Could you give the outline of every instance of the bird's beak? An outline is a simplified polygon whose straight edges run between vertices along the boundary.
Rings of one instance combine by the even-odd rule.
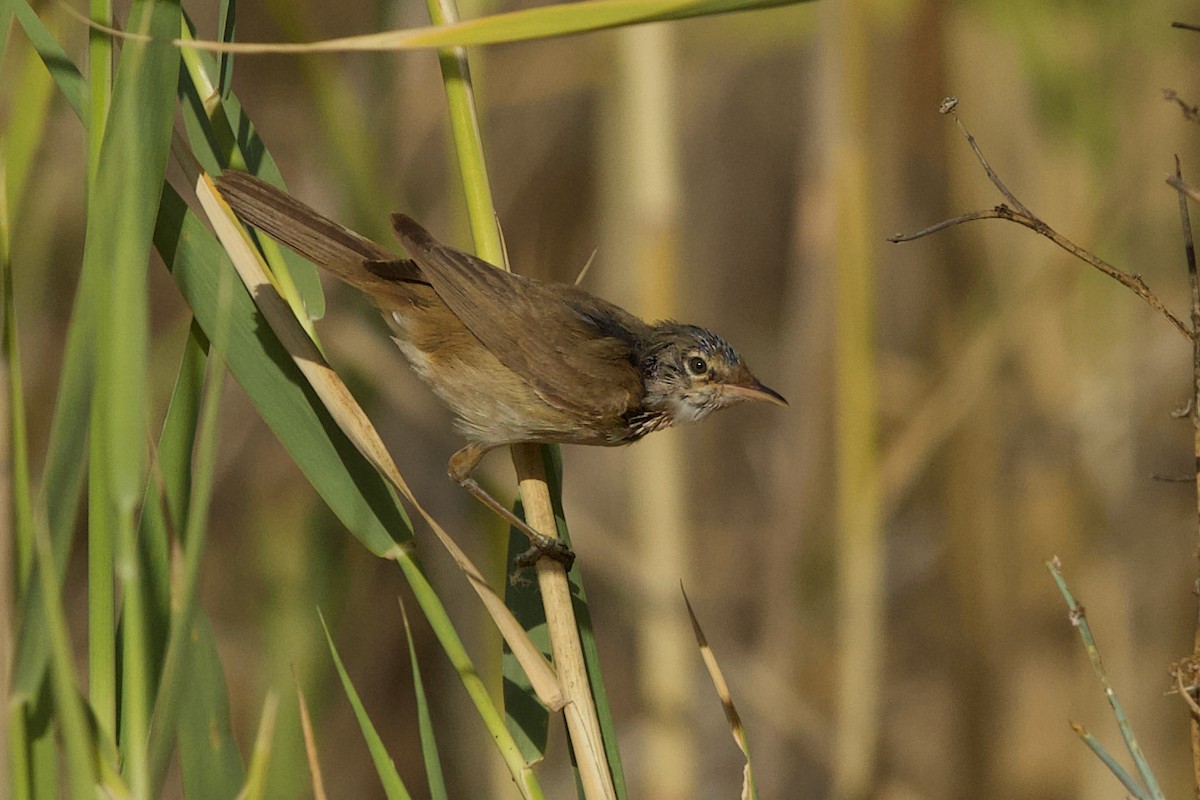
[[[754,379],[747,383],[741,384],[726,384],[724,388],[726,392],[746,399],[762,401],[785,407],[789,405],[787,400],[780,394]]]

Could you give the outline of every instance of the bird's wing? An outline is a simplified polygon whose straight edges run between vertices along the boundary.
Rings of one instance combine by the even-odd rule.
[[[440,243],[408,216],[392,214],[393,227],[402,244],[440,298],[474,335],[505,365],[525,379],[548,402],[558,408],[598,418],[622,414],[641,399],[642,379],[632,359],[632,340],[646,324],[617,307],[574,287],[556,286],[501,270],[471,255]]]

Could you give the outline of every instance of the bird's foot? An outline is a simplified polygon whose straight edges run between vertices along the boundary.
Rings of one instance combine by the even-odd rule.
[[[461,464],[456,464],[463,452],[469,450],[469,446],[452,458],[449,473],[460,485],[510,525],[528,537],[532,545],[530,549],[520,554],[514,561],[514,565],[519,569],[532,566],[543,557],[550,558],[562,564],[565,571],[569,571],[575,559],[575,555],[568,545],[560,539],[538,532],[487,493],[473,478],[461,474]]]
[[[570,571],[575,559],[575,554],[566,543],[559,539],[551,537],[535,532],[535,536],[530,537],[532,546],[514,559],[514,565],[518,570],[533,566],[543,557],[551,559],[560,563],[565,571]]]

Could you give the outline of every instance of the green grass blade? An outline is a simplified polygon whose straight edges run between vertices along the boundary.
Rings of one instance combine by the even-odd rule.
[[[50,116],[54,85],[47,72],[36,49],[23,44],[13,49],[10,55],[14,62],[10,67],[14,76],[10,78],[12,89],[9,108],[21,110],[6,120],[3,129],[3,158],[10,227],[19,215],[31,172],[36,165],[39,151],[48,138],[46,126]],[[0,0],[0,6],[6,6],[9,16],[13,10],[10,0]],[[7,251],[11,238],[6,230],[4,247]],[[0,30],[8,30],[7,25]]]
[[[220,41],[231,42],[235,40],[236,20],[236,0],[220,0],[218,27]],[[223,101],[228,101],[232,96],[232,80],[234,60],[234,54],[223,54],[219,60],[218,72],[219,76],[218,92]]]
[[[89,700],[102,735],[117,741],[117,632],[115,583],[113,573],[115,562],[114,534],[117,528],[115,515],[111,513],[103,480],[93,480],[88,487],[88,674]],[[87,121],[88,147],[87,182],[89,197],[95,196],[105,126],[110,111],[113,82],[113,44],[111,38],[94,29],[89,29],[89,60]],[[104,475],[108,458],[101,425],[97,424],[99,413],[96,405],[91,415],[89,460],[91,475]],[[112,0],[90,0],[91,19],[102,25],[112,26]]]
[[[59,789],[60,766],[58,740],[58,726],[55,720],[53,694],[50,688],[52,680],[46,680],[40,693],[33,703],[21,703],[24,710],[24,723],[28,763],[28,785],[33,798],[55,797]]]
[[[102,480],[89,481],[88,494],[87,557],[88,561],[88,697],[102,735],[117,741],[117,614],[114,535],[117,529],[117,522]],[[99,410],[92,408],[88,455],[91,474],[98,476],[103,475],[107,460],[107,445],[97,421]]]
[[[149,766],[153,796],[160,795],[173,743],[181,693],[185,685],[183,678],[188,672],[186,658],[195,607],[201,560],[208,527],[208,516],[215,465],[217,416],[224,375],[224,364],[220,354],[227,340],[229,298],[232,294],[232,274],[227,270],[222,273],[221,300],[224,319],[218,320],[213,358],[209,361],[209,376],[204,395],[196,441],[196,448],[192,490],[189,495],[183,541],[183,562],[182,575],[173,593],[171,623],[155,707],[155,724],[149,744]]]
[[[81,276],[67,337],[59,388],[42,478],[40,506],[46,509],[58,581],[62,581],[81,494],[86,463],[90,400],[93,378],[94,313],[98,304],[93,300],[98,288],[100,275],[85,270]],[[65,52],[25,0],[0,0],[5,13],[13,13],[66,100],[82,120],[88,93],[86,82]],[[48,639],[41,634],[46,624],[39,580],[33,580],[22,610],[13,688],[14,694],[31,698],[37,693],[49,651]]]
[[[29,800],[32,796],[32,763],[27,732],[27,703],[23,701],[9,701],[6,710],[7,740],[8,788],[11,793],[12,800]]]
[[[85,273],[81,278],[68,335],[38,506],[45,509],[52,544],[54,583],[61,584],[66,567],[66,555],[71,543],[87,459],[87,435],[92,374],[94,328],[91,323],[94,305],[89,299],[95,292],[96,281]],[[33,702],[39,695],[51,647],[42,578],[35,574],[30,576],[28,592],[22,597],[13,674],[12,700]],[[86,84],[61,47],[24,0],[1,0],[4,14],[14,14],[64,96],[76,111],[81,114],[87,94]],[[40,762],[36,756],[32,762],[36,771]],[[31,745],[36,751],[40,746],[36,739]],[[35,562],[34,573],[40,569]]]
[[[111,512],[103,480],[94,480],[89,484],[88,535],[88,697],[102,736],[117,741],[117,637],[114,533],[117,529],[117,521]],[[87,121],[88,147],[87,182],[89,197],[95,196],[105,126],[110,111],[113,82],[113,43],[111,38],[94,29],[89,29],[89,60]],[[108,457],[97,405],[91,415],[89,460],[91,475],[104,475]],[[90,0],[91,19],[101,25],[112,26],[112,0]]]
[[[26,0],[0,0],[6,14],[9,8],[37,51],[64,97],[81,119],[84,117],[88,94],[88,86],[75,64],[58,42],[45,26]]]
[[[452,139],[463,185],[475,251],[478,256],[492,264],[503,265],[507,263],[496,215],[476,111],[466,52],[460,47],[445,47],[438,52],[450,119]],[[437,0],[427,0],[426,4],[436,31],[458,24],[452,4],[447,5]]]
[[[129,42],[123,50],[103,141],[95,184],[90,193],[84,269],[104,270],[109,280],[97,342],[103,367],[99,386],[103,432],[110,445],[106,473],[109,492],[123,513],[133,511],[143,490],[147,410],[145,399],[148,301],[146,270],[170,141],[178,79],[178,52],[159,43]],[[157,35],[178,30],[178,5],[140,0],[131,13],[131,29]]]
[[[151,473],[144,495],[138,538],[145,591],[148,599],[148,621],[152,644],[151,661],[153,674],[158,674],[166,644],[171,610],[171,540],[177,537],[187,523],[186,507],[192,486],[192,457],[200,412],[209,340],[193,320],[186,338],[178,372],[154,455]]]
[[[221,798],[234,797],[245,782],[245,772],[233,733],[230,713],[228,688],[211,626],[203,610],[197,610],[191,626],[184,679],[187,689],[182,698],[177,727],[178,747],[185,798]]]
[[[4,128],[0,160],[0,304],[3,319],[0,323],[0,367],[3,371],[4,414],[3,458],[9,500],[7,536],[1,536],[0,574],[0,614],[4,614],[3,659],[11,658],[10,624],[23,634],[32,634],[44,653],[49,653],[49,643],[44,624],[21,628],[16,608],[41,595],[40,576],[33,576],[35,560],[34,525],[27,428],[11,255],[11,209],[19,209],[25,182],[38,142],[44,135],[51,88],[33,49],[20,48],[12,54],[23,59],[12,107],[22,109]],[[8,770],[0,769],[0,775],[10,776],[12,796],[31,796],[35,768],[25,712],[38,683],[42,683],[40,674],[23,688],[18,685],[9,700],[9,712],[13,725],[0,725],[0,743],[8,759]],[[0,7],[0,30],[8,30],[13,10],[10,2]],[[7,676],[7,662],[0,671]]]
[[[149,663],[145,599],[141,582],[135,532],[135,515],[144,487],[146,458],[149,306],[147,267],[173,124],[179,60],[179,52],[158,42],[129,42],[122,51],[93,185],[89,189],[89,210],[83,269],[106,274],[105,288],[97,322],[97,389],[93,399],[97,429],[91,481],[100,482],[103,495],[93,508],[107,530],[113,530],[115,570],[122,593],[121,682],[121,729],[119,738],[124,772],[134,796],[145,797],[149,789],[146,747],[148,738],[152,680]],[[164,38],[179,29],[179,6],[175,3],[140,0],[131,9],[130,30]]]
[[[498,14],[467,21],[416,29],[399,30],[304,44],[273,44],[204,42],[187,45],[213,51],[248,52],[323,52],[357,50],[410,50],[507,43],[579,34],[624,26],[764,9],[796,4],[804,0],[589,0],[585,2],[565,3]]]
[[[83,271],[69,329],[42,484],[40,504],[46,508],[53,563],[53,581],[61,583],[73,531],[87,457],[87,437],[93,370],[96,297],[102,276],[97,269]],[[51,625],[43,589],[46,583],[40,575],[24,599],[13,689],[15,698],[35,696],[52,646]],[[66,98],[78,114],[84,109],[87,92],[83,79],[28,5],[20,0],[7,0]],[[94,690],[99,682],[112,686],[112,677],[103,678],[101,669],[89,670]],[[98,690],[99,709],[112,708],[112,695]],[[53,776],[54,768],[45,769],[38,765],[47,760],[35,754],[33,770]],[[36,750],[53,755],[53,739],[42,736],[49,748],[33,743]],[[111,731],[112,714],[101,712],[97,722]],[[112,645],[96,645],[95,652],[113,654]],[[107,630],[112,633],[111,606],[108,613],[98,613],[108,619]],[[106,576],[111,583],[111,569]]]
[[[156,737],[168,736],[168,747],[176,733],[173,715],[161,712],[164,706],[174,712],[178,704],[163,698],[164,664],[169,652],[174,609],[172,543],[178,540],[189,519],[185,506],[192,494],[192,459],[201,411],[201,402],[209,342],[194,320],[185,341],[179,369],[151,467],[151,476],[145,489],[138,535],[139,561],[145,607],[147,638],[147,673],[160,687],[155,698],[147,760],[152,797],[161,794],[161,754],[156,758]],[[239,761],[236,779],[223,796],[233,796],[241,785],[241,770]],[[199,741],[196,745],[207,751],[214,743]],[[188,649],[192,659],[200,655]],[[189,663],[188,670],[199,668]],[[181,760],[187,756],[181,749]]]
[[[237,800],[259,800],[265,796],[267,775],[278,705],[277,695],[271,691],[265,699],[245,784],[242,790],[237,796]]]
[[[418,659],[407,614],[401,601],[400,607],[409,654],[418,714],[418,723],[423,757],[431,800],[446,800],[447,794],[427,697],[425,692]]]
[[[531,800],[540,800],[543,796],[539,782],[526,763],[519,747],[507,729],[503,715],[497,708],[456,631],[440,599],[420,567],[408,551],[400,551],[394,556],[440,645],[453,666],[462,683],[522,795]]]
[[[62,728],[71,796],[80,800],[93,800],[96,781],[94,766],[95,749],[87,724],[83,703],[77,689],[65,610],[62,605],[56,573],[49,533],[44,524],[35,524],[35,542],[40,568],[38,572],[47,611],[47,631],[51,644],[51,674],[54,702],[54,716]]]
[[[0,41],[0,64],[4,64],[4,59],[7,53],[8,37],[7,33],[10,29],[13,19],[15,10],[13,0],[0,0],[0,30],[6,31],[6,35]]]
[[[38,506],[45,509],[55,563],[55,579],[61,583],[66,569],[66,554],[70,547],[81,494],[88,450],[87,443],[93,360],[86,324],[76,325],[70,327],[50,437]],[[14,697],[32,699],[38,692],[50,652],[42,584],[36,573],[39,568],[35,562],[28,593],[24,595],[19,617],[12,690]],[[73,321],[82,321],[91,317],[86,286],[80,285]]]
[[[8,443],[9,476],[12,505],[12,535],[15,584],[13,597],[24,597],[28,591],[30,575],[33,567],[33,521],[28,442],[23,383],[21,373],[11,263],[6,253],[0,253],[0,290],[3,294],[3,325],[0,334],[0,353],[6,373],[8,417]]]
[[[5,371],[8,419],[7,454],[11,497],[12,501],[13,573],[16,579],[14,598],[26,595],[33,562],[33,518],[27,429],[14,294],[14,284],[10,254],[10,209],[19,207],[21,187],[8,172],[8,158],[12,153],[9,143],[13,132],[11,128],[5,134],[4,161],[0,163],[0,244],[0,288],[3,319],[0,329],[0,353]],[[41,114],[33,115],[17,127],[39,132],[45,127],[44,107]]]
[[[367,713],[351,681],[338,652],[322,615],[321,622],[335,666],[342,683],[343,689],[354,711],[385,793],[389,800],[410,800],[410,796]]]
[[[94,183],[100,160],[104,125],[109,112],[113,82],[113,38],[99,30],[88,29],[89,94],[88,101],[88,183],[90,188]],[[100,25],[111,28],[113,22],[113,0],[89,0],[90,18]]]
[[[74,534],[74,523],[81,497],[88,450],[87,443],[93,361],[86,323],[78,326],[73,323],[70,327],[39,497],[38,506],[46,509],[47,525],[51,535],[57,581],[61,582],[66,569],[66,556]],[[40,579],[33,574],[19,614],[20,626],[17,635],[13,683],[13,695],[31,698],[38,692],[49,654],[49,640],[44,634],[46,618]],[[81,285],[77,299],[75,322],[91,316],[90,311],[85,311],[87,287]]]
[[[40,136],[46,121],[47,102],[27,103],[39,76],[27,64],[17,92],[16,106],[28,110],[29,116],[22,115],[7,128],[0,158],[0,287],[4,317],[0,331],[0,358],[4,363],[6,419],[5,452],[0,453],[8,465],[8,490],[11,498],[9,551],[0,557],[0,568],[6,571],[0,578],[0,590],[4,591],[0,606],[10,612],[20,599],[28,600],[31,595],[30,579],[34,573],[35,556],[34,527],[31,498],[28,433],[25,421],[25,403],[17,333],[16,303],[13,298],[10,209],[18,209],[25,180],[7,171],[15,157],[29,156],[35,136]],[[0,771],[9,777],[14,798],[31,795],[34,772],[26,716],[30,697],[14,693],[8,702],[6,726],[0,732],[9,769]],[[11,22],[12,6],[6,3],[0,7],[0,24]],[[24,162],[20,162],[20,170],[25,171]]]
[[[53,89],[34,49],[21,47],[11,52],[12,57],[21,59],[12,105],[22,110],[5,125],[0,153],[0,289],[3,320],[0,324],[0,358],[3,362],[7,434],[3,456],[8,465],[10,538],[2,546],[10,549],[0,559],[0,568],[6,570],[0,581],[4,596],[0,605],[10,617],[6,622],[20,638],[15,650],[16,667],[21,667],[32,652],[37,661],[37,669],[24,675],[18,668],[8,701],[8,725],[0,725],[0,740],[9,765],[10,784],[13,797],[31,797],[39,772],[54,772],[52,762],[48,771],[39,765],[34,748],[44,751],[54,747],[52,731],[31,740],[27,712],[44,683],[44,667],[51,647],[41,602],[42,586],[35,560],[34,496],[31,485],[31,472],[11,254],[12,220],[10,211],[19,209],[38,144],[44,139],[48,108]],[[11,2],[0,2],[0,30],[7,30],[14,10]],[[61,584],[61,573],[55,571],[56,580]]]
[[[12,100],[12,108],[21,110],[4,124],[0,144],[0,256],[0,290],[3,294],[3,329],[0,333],[3,356],[8,372],[9,443],[12,503],[16,597],[23,597],[28,590],[33,559],[32,519],[33,495],[30,489],[30,469],[23,384],[19,359],[17,322],[15,314],[11,251],[13,215],[21,209],[29,174],[39,146],[47,138],[46,126],[53,90],[35,50],[21,46],[12,52],[13,60],[20,59]],[[10,19],[13,11],[11,3],[5,2],[0,9],[0,22]]]

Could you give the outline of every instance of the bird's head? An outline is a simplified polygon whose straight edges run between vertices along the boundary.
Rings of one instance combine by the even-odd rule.
[[[648,410],[664,413],[673,424],[700,420],[712,412],[746,400],[758,400],[786,406],[787,402],[781,395],[758,381],[731,345],[713,332],[696,326],[664,321],[654,326],[653,333],[639,355],[645,388],[643,407]]]

